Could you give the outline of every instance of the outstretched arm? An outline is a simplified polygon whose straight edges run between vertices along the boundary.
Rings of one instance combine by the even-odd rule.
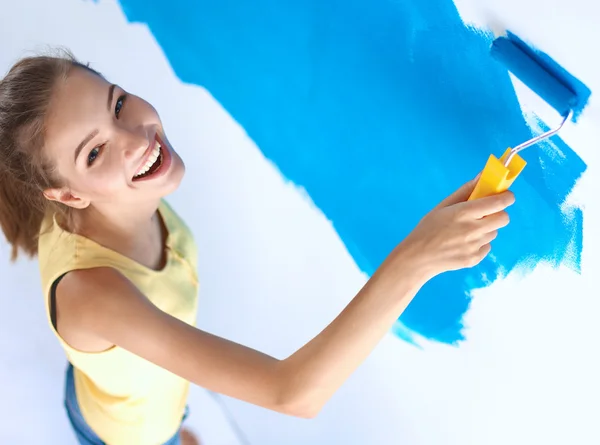
[[[70,343],[84,339],[119,346],[202,387],[270,409],[299,417],[314,417],[331,396],[370,353],[427,280],[441,272],[475,265],[486,256],[499,228],[509,223],[504,208],[515,201],[510,191],[498,196],[463,202],[470,190],[470,186],[458,191],[425,217],[407,239],[397,246],[362,289],[340,314],[321,332],[287,359],[279,360],[247,347],[210,334],[187,324],[159,310],[130,282],[116,270],[109,268],[71,271],[60,283],[57,290],[58,324],[61,335]]]

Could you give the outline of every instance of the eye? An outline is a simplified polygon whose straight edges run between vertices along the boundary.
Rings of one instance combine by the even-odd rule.
[[[121,95],[117,100],[115,106],[115,115],[117,118],[118,120],[119,116],[120,112],[121,112],[124,105],[126,99],[126,95]]]
[[[95,161],[99,155],[102,148],[103,148],[104,144],[103,144],[99,146],[98,146],[91,150],[89,154],[88,153],[87,163],[88,167],[92,165]]]

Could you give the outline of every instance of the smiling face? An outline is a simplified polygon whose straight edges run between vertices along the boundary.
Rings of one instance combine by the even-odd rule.
[[[100,76],[81,68],[73,68],[65,82],[57,88],[51,103],[45,128],[44,154],[50,159],[65,186],[59,189],[48,190],[45,196],[75,208],[82,209],[91,206],[98,208],[109,205],[132,206],[144,202],[154,201],[174,191],[181,181],[185,169],[181,159],[170,145],[164,133],[160,119],[156,111],[148,102],[109,83]]]

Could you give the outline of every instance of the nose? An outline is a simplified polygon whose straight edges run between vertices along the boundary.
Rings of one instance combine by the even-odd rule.
[[[126,160],[130,161],[139,159],[148,147],[150,143],[150,130],[141,126],[136,128],[120,128],[119,140],[122,142],[123,156]]]

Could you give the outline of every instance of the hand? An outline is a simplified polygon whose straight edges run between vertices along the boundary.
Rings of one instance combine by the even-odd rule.
[[[513,193],[508,191],[492,196],[470,201],[466,201],[476,184],[478,177],[463,186],[443,201],[423,218],[406,239],[398,246],[418,269],[426,280],[446,271],[472,267],[478,264],[487,256],[491,249],[490,243],[496,238],[499,229],[509,224],[509,217],[505,209],[514,203],[515,199]]]

